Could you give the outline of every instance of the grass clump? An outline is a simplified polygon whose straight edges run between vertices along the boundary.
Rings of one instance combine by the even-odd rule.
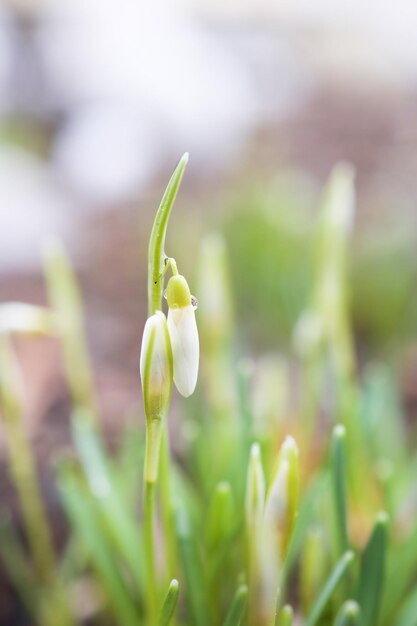
[[[0,398],[12,476],[19,495],[27,548],[19,541],[4,509],[0,526],[0,557],[32,621],[40,626],[76,624],[169,626],[412,626],[416,624],[417,534],[414,491],[416,456],[409,444],[392,373],[382,367],[369,368],[360,381],[350,316],[349,254],[355,206],[353,170],[346,164],[336,166],[323,192],[315,229],[310,241],[313,263],[303,275],[304,299],[298,294],[298,317],[287,337],[293,354],[242,359],[235,333],[235,317],[225,241],[217,234],[202,240],[195,289],[200,309],[174,259],[164,252],[169,217],[188,160],[186,154],[178,164],[158,209],[150,239],[148,265],[148,316],[142,344],[141,372],[146,430],[126,430],[116,455],[109,455],[103,439],[85,337],[80,293],[67,256],[58,243],[49,245],[45,262],[50,308],[6,304],[0,327]],[[73,407],[71,421],[75,455],[57,462],[56,481],[69,526],[67,545],[60,555],[56,555],[25,427],[19,366],[13,348],[12,335],[33,332],[59,337]],[[169,430],[172,384],[187,398]],[[252,291],[253,275],[245,291],[246,314],[261,295],[263,276],[259,275],[257,288]],[[163,312],[165,283],[170,273],[167,318]],[[87,603],[73,601],[77,589],[91,600]],[[194,393],[200,351],[200,383]],[[275,280],[272,267],[267,281]]]

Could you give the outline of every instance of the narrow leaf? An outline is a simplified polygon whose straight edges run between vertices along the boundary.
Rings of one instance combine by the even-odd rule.
[[[336,588],[348,569],[354,558],[354,555],[352,551],[347,551],[339,561],[330,575],[315,603],[309,616],[305,623],[305,626],[313,626],[317,624],[327,604]]]
[[[127,589],[118,564],[115,560],[113,552],[99,528],[99,522],[93,499],[75,470],[67,464],[59,466],[58,485],[64,508],[78,536],[83,544],[103,586],[117,622],[126,626],[136,626],[139,622],[139,617],[133,602],[132,594]]]
[[[417,589],[414,589],[409,595],[403,604],[401,610],[399,611],[398,618],[394,621],[394,626],[417,626]]]
[[[361,560],[360,575],[357,596],[358,601],[361,607],[362,615],[361,622],[362,626],[374,626],[377,622],[379,610],[382,598],[385,575],[388,523],[388,516],[384,511],[378,515],[373,531],[364,550]]]
[[[175,523],[179,549],[181,559],[185,578],[189,608],[192,615],[191,623],[195,626],[208,626],[210,622],[209,604],[206,596],[203,572],[196,544],[190,527],[190,523],[187,512],[183,509],[178,508],[175,512]]]
[[[169,626],[170,623],[175,611],[177,604],[179,593],[179,584],[177,580],[173,579],[170,584],[169,588],[161,609],[159,617],[158,626]]]
[[[241,585],[237,590],[234,597],[231,605],[228,612],[225,620],[223,626],[240,626],[243,617],[246,609],[248,593],[248,587],[245,585]]]
[[[346,482],[345,453],[345,441],[346,435],[345,428],[341,425],[337,425],[333,432],[331,454],[332,482],[333,497],[336,525],[336,530],[339,547],[339,553],[342,554],[347,550],[349,546],[347,529]]]

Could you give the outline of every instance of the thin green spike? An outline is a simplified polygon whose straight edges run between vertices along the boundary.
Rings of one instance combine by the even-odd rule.
[[[206,596],[206,590],[202,566],[191,528],[188,514],[186,510],[177,508],[175,511],[175,522],[178,544],[185,580],[187,591],[187,597],[192,618],[192,622],[194,626],[209,626],[210,620],[209,602]]]
[[[368,542],[362,554],[357,598],[362,611],[361,626],[374,626],[377,622],[380,606],[382,599],[385,575],[386,557],[388,534],[388,527],[389,519],[387,513],[383,512],[378,514],[376,522]]]
[[[158,626],[169,626],[177,605],[179,593],[179,584],[177,580],[173,579],[170,584],[159,615]]]
[[[330,575],[315,603],[308,618],[305,623],[305,626],[315,626],[320,618],[326,606],[337,586],[345,574],[354,559],[354,555],[352,551],[347,551],[341,558]]]
[[[238,587],[236,592],[231,605],[228,612],[225,620],[222,626],[241,626],[243,616],[244,616],[247,604],[248,593],[248,589],[247,585],[243,584]]]
[[[331,451],[332,484],[337,536],[339,547],[339,553],[343,554],[349,547],[347,528],[346,482],[345,451],[345,446],[346,432],[344,426],[338,424],[333,431]]]

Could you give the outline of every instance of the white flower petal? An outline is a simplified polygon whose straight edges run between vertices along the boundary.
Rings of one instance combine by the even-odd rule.
[[[199,361],[199,341],[194,309],[192,305],[186,307],[169,309],[167,323],[168,321],[168,329],[171,341],[174,365],[174,382],[179,392],[186,398],[193,393],[197,381]]]

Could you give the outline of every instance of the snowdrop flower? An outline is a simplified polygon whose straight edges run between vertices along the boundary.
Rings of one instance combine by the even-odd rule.
[[[199,343],[198,332],[195,317],[195,309],[187,282],[184,276],[178,274],[171,277],[168,283],[166,293],[169,309],[167,321],[173,356],[174,368],[174,382],[179,392],[186,398],[194,392],[197,380],[199,360]]]
[[[173,373],[172,354],[171,347],[165,315],[160,311],[158,311],[147,319],[145,326],[143,336],[140,360],[140,371],[146,416],[147,420],[160,420],[165,417],[169,406],[172,387]]]

